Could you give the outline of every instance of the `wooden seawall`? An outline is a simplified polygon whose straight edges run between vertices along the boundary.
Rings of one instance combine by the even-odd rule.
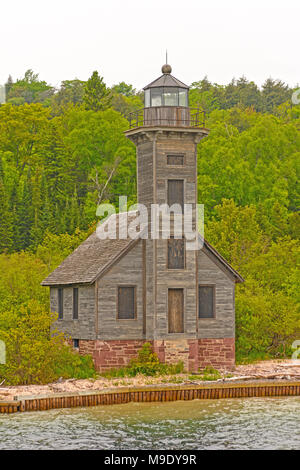
[[[89,391],[70,393],[61,393],[48,395],[30,396],[20,396],[11,401],[0,401],[0,413],[9,413],[29,411],[40,411],[52,409],[65,408],[120,404],[132,402],[166,402],[180,400],[233,398],[261,397],[300,396],[300,381],[294,382],[274,381],[272,382],[262,382],[226,384],[192,385],[178,385],[154,386],[119,388],[96,391]]]

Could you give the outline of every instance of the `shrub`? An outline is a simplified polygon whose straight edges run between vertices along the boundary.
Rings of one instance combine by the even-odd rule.
[[[112,369],[102,374],[104,376],[108,378],[121,377],[134,377],[139,374],[147,376],[167,375],[171,375],[178,374],[183,372],[184,366],[183,362],[179,362],[176,364],[165,364],[160,362],[157,354],[153,352],[150,343],[145,343],[142,347],[138,352],[137,358],[132,359],[128,365],[128,366],[117,369]]]
[[[72,351],[71,347],[66,344],[64,335],[55,330],[50,334],[52,322],[56,319],[56,315],[49,314],[39,302],[32,301],[17,309],[0,313],[0,339],[6,343],[6,364],[0,364],[0,374],[1,380],[5,379],[7,385],[41,384],[56,381],[59,377],[68,378],[87,378],[96,374],[90,357],[81,357]]]

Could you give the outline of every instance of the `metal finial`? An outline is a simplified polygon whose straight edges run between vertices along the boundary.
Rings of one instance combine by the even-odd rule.
[[[165,74],[171,74],[172,70],[171,66],[168,63],[168,53],[166,49],[166,61],[165,65],[162,66],[162,73]]]

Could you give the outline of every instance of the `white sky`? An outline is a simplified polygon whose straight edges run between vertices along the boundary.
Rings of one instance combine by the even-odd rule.
[[[140,89],[159,76],[161,67],[165,60],[165,50],[168,49],[169,62],[173,68],[173,74],[187,84],[207,76],[211,81],[224,84],[243,75],[261,85],[267,77],[279,78],[293,86],[300,82],[299,52],[300,0],[102,0],[13,0],[1,0],[0,5],[0,84],[5,82],[10,74],[16,79],[24,76],[25,69],[32,68],[41,78],[57,87],[61,80],[77,78],[85,80],[97,69],[109,86],[122,81],[133,84],[135,88]]]

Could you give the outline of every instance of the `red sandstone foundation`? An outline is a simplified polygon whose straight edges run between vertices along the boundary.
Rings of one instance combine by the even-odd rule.
[[[161,362],[173,364],[183,361],[185,370],[195,372],[208,366],[218,369],[224,368],[229,369],[234,367],[235,363],[235,338],[210,338],[208,339],[185,339],[163,340],[108,340],[104,341],[98,340],[79,340],[79,353],[83,355],[88,354],[92,355],[96,369],[101,372],[128,365],[131,359],[137,356],[138,352],[145,342],[149,342]]]

